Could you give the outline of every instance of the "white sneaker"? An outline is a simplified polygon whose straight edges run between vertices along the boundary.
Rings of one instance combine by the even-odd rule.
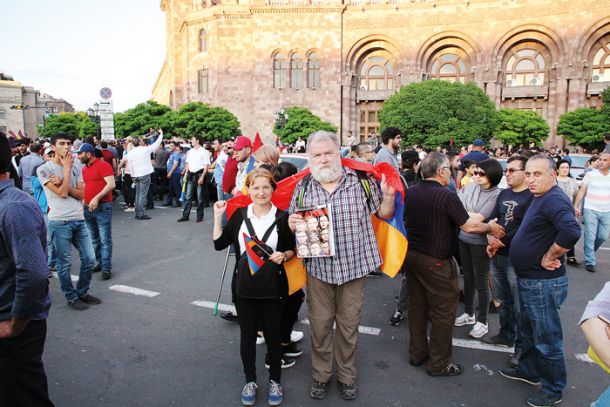
[[[465,313],[455,319],[455,326],[473,325],[476,321],[474,314],[470,315],[466,313]]]
[[[135,212],[135,208],[133,207],[132,207],[125,209],[124,212]]]
[[[294,329],[291,333],[291,342],[295,342],[295,343],[300,341],[303,339],[304,335],[302,331],[294,331]]]
[[[480,322],[476,322],[476,323],[473,328],[469,333],[469,336],[476,338],[480,338],[482,337],[488,333],[488,324],[484,324]]]
[[[261,332],[260,331],[257,335],[256,344],[259,345],[265,344],[265,339]]]

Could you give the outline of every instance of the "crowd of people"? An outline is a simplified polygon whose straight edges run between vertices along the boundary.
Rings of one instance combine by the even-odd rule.
[[[279,181],[297,173],[295,165],[280,161],[280,147],[266,144],[255,150],[251,140],[245,136],[208,143],[198,134],[189,140],[163,139],[163,130],[150,128],[149,134],[108,143],[93,137],[80,141],[60,132],[47,141],[13,141],[0,134],[0,264],[0,405],[50,405],[41,357],[46,333],[46,318],[50,305],[48,279],[55,270],[68,306],[81,312],[102,301],[89,292],[93,273],[101,271],[101,279],[112,279],[112,209],[118,193],[123,194],[125,212],[135,212],[135,220],[148,221],[156,199],[168,206],[185,207],[178,222],[187,222],[194,204],[197,222],[203,222],[205,208],[214,202],[213,244],[216,250],[231,250],[237,256],[230,286],[237,313],[225,312],[222,318],[240,323],[240,352],[246,381],[240,398],[243,405],[255,405],[258,386],[255,365],[256,343],[267,343],[265,363],[269,371],[268,403],[279,406],[284,398],[280,370],[292,366],[303,352],[296,343],[303,337],[293,330],[302,302],[306,301],[310,325],[312,380],[308,395],[317,400],[325,398],[334,375],[341,397],[349,401],[358,397],[356,358],[367,277],[381,276],[382,259],[370,216],[389,219],[394,215],[396,189],[387,182],[344,164],[342,156],[370,164],[387,163],[400,174],[404,191],[404,225],[409,241],[396,308],[388,322],[395,326],[408,319],[410,365],[425,366],[429,376],[459,376],[464,369],[451,358],[454,327],[470,326],[469,335],[493,346],[515,347],[506,367],[499,372],[505,377],[541,387],[526,402],[531,406],[553,406],[561,401],[566,382],[562,327],[559,311],[569,292],[566,265],[579,266],[574,248],[582,232],[577,217],[582,215],[584,226],[584,258],[586,271],[596,272],[596,252],[608,237],[610,226],[610,135],[605,135],[606,151],[592,157],[580,184],[570,176],[571,161],[567,149],[490,151],[479,138],[459,151],[427,150],[419,146],[400,151],[408,143],[397,128],[387,127],[379,137],[341,147],[335,134],[320,130],[290,147],[307,154],[310,173],[297,184],[289,204],[283,211],[271,202]],[[302,209],[324,207],[333,215],[325,218],[334,241],[334,254],[300,259],[307,275],[305,288],[289,291],[287,272],[295,257],[307,257],[297,251],[298,231],[303,227]],[[609,365],[609,354],[601,349],[610,344],[610,329],[589,321],[599,315],[587,311],[580,322],[601,364]],[[227,200],[240,195],[250,196],[251,203],[227,217]],[[489,336],[488,312],[495,307],[499,310],[500,332]],[[71,279],[72,245],[80,257],[79,279],[75,288]],[[600,293],[594,304],[608,304],[608,287]],[[508,154],[505,170],[495,158],[497,154]],[[464,312],[458,315],[459,301],[464,301]],[[610,319],[607,307],[598,313]],[[7,366],[19,374],[7,375]],[[610,397],[610,388],[600,399]],[[463,291],[458,281],[463,274]]]

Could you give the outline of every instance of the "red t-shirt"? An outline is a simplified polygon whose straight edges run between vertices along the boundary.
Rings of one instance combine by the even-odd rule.
[[[114,154],[110,151],[108,150],[101,150],[104,161],[106,162],[112,167],[113,162],[114,158]]]
[[[84,199],[86,204],[89,204],[91,200],[105,188],[106,183],[103,177],[114,176],[113,169],[108,163],[101,159],[97,159],[90,165],[84,166],[82,170],[83,180],[85,184],[84,193]],[[112,202],[112,192],[109,192],[102,200],[102,202]]]

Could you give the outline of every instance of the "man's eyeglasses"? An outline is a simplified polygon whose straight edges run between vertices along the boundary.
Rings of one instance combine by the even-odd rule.
[[[507,168],[505,171],[505,173],[510,174],[515,173],[513,172],[524,171],[524,169],[519,169]]]
[[[474,175],[477,176],[483,177],[487,175],[486,174],[484,171],[474,171]]]

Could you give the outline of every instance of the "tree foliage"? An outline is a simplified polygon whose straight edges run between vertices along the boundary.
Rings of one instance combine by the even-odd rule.
[[[610,131],[610,118],[605,112],[589,108],[582,108],[574,111],[563,114],[560,118],[557,130],[558,134],[567,138],[573,144],[589,149],[599,149],[603,148],[603,135]]]
[[[211,140],[217,138],[226,139],[237,136],[241,134],[239,121],[233,114],[226,109],[212,106],[199,102],[190,102],[180,107],[177,111],[173,112],[172,119],[172,132],[179,136],[188,137],[197,134],[203,135],[204,139]]]
[[[498,119],[496,131],[494,137],[505,146],[511,145],[516,146],[521,144],[527,147],[532,142],[541,147],[543,141],[548,137],[550,129],[546,121],[534,111],[528,110],[506,109],[502,109],[498,111]]]
[[[287,143],[295,143],[300,136],[305,140],[309,137],[308,136],[317,131],[322,130],[333,132],[337,132],[337,127],[330,123],[323,120],[314,114],[309,109],[302,107],[292,107],[287,109],[288,119],[284,127],[280,128],[277,122],[274,126],[273,133],[279,136],[282,142]]]
[[[421,144],[432,147],[449,144],[452,137],[456,145],[463,145],[471,143],[476,137],[485,140],[490,139],[496,127],[497,113],[494,104],[484,92],[473,83],[464,85],[458,82],[454,83],[437,80],[430,80],[419,83],[415,83],[402,87],[399,92],[393,95],[385,101],[380,112],[381,129],[391,126],[397,127],[402,131],[404,145]]]
[[[114,113],[114,119],[115,133],[116,137],[121,138],[134,135],[141,135],[147,133],[150,127],[156,128],[161,127],[168,136],[171,132],[171,127],[172,111],[168,106],[162,105],[152,100],[146,102],[138,104],[133,108],[121,113]]]
[[[84,138],[83,137],[96,135],[98,132],[99,125],[90,119],[88,115],[84,112],[61,112],[63,113],[49,115],[46,119],[43,126],[38,126],[38,136],[44,138],[49,138],[60,132],[65,133],[74,137]]]

